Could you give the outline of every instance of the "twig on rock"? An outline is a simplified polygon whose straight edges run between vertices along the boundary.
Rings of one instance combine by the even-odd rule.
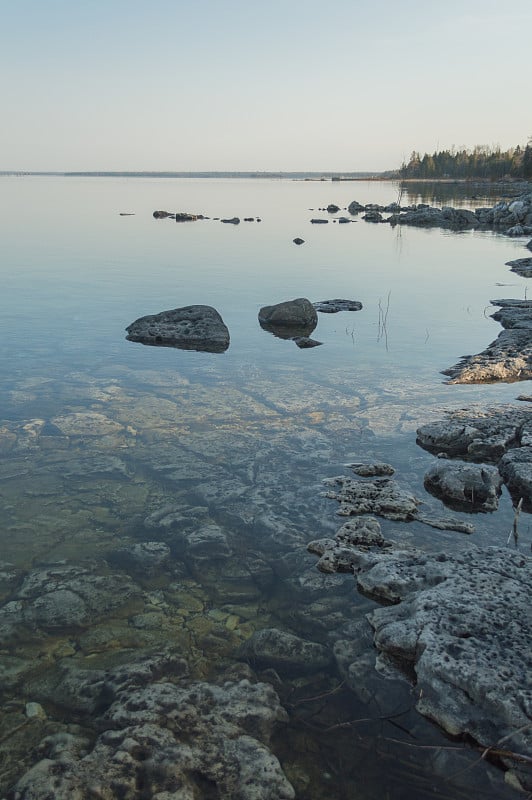
[[[518,503],[514,508],[515,513],[512,528],[510,532],[507,541],[508,545],[513,535],[514,543],[516,548],[518,544],[519,533],[518,535],[518,521],[519,517],[522,507],[523,501],[523,497],[521,497]]]

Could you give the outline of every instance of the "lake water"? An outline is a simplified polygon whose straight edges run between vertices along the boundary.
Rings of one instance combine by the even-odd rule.
[[[526,297],[527,283],[504,264],[523,255],[523,243],[488,232],[453,232],[369,224],[357,217],[344,226],[320,209],[333,202],[344,209],[352,200],[386,204],[398,199],[398,186],[393,183],[234,179],[71,178],[26,176],[0,178],[1,274],[0,352],[3,390],[0,399],[0,558],[19,574],[65,561],[98,572],[127,573],[144,592],[141,605],[73,629],[21,633],[16,643],[3,642],[8,706],[39,698],[53,721],[71,722],[60,702],[38,694],[35,676],[51,673],[66,659],[97,668],[117,664],[129,654],[174,643],[191,654],[192,676],[210,677],[237,660],[238,647],[254,630],[276,626],[318,641],[329,641],[331,631],[308,611],[316,597],[302,579],[316,572],[304,544],[339,528],[334,502],[321,497],[323,478],[346,473],[346,462],[382,460],[395,466],[397,480],[437,511],[442,507],[423,490],[423,474],[434,458],[415,445],[416,426],[441,416],[443,409],[504,404],[531,390],[528,385],[447,386],[440,373],[466,353],[479,352],[500,333],[500,326],[489,317],[491,299]],[[498,772],[475,766],[479,754],[451,743],[410,708],[398,722],[382,720],[392,712],[360,701],[343,689],[305,717],[301,698],[324,694],[339,684],[337,675],[291,679],[290,724],[274,745],[300,800],[470,797],[472,784],[483,798],[511,796]],[[223,355],[145,346],[125,340],[125,327],[140,316],[195,303],[215,306],[230,330],[230,347]],[[324,344],[306,351],[259,328],[259,307],[292,298],[361,300],[362,311],[320,316],[313,336]],[[504,493],[497,513],[476,516],[473,538],[411,524],[383,523],[384,532],[431,549],[505,543],[514,516],[509,496]],[[200,555],[181,558],[173,536],[145,521],[170,506],[191,523],[217,527],[230,556],[214,563]],[[127,554],[139,541],[167,541],[173,557],[157,570],[141,575]],[[350,577],[334,576],[346,621],[359,619],[374,604],[355,594]],[[155,209],[203,214],[211,219],[182,224],[152,218]],[[2,739],[3,789],[21,773]],[[459,198],[456,203],[469,208],[493,204],[493,198]],[[522,514],[520,547],[530,547],[529,516]],[[261,218],[234,227],[213,217]],[[336,727],[354,718],[372,718],[362,726]],[[236,567],[251,560],[261,567],[242,574]],[[29,731],[18,756],[36,743]],[[412,186],[402,204],[421,199]],[[310,225],[311,217],[329,217],[328,225]],[[1,596],[6,603],[15,588],[8,582]],[[15,723],[7,711],[6,731]]]

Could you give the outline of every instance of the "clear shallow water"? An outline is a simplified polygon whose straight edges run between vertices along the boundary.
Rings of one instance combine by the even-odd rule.
[[[423,474],[433,458],[415,446],[415,428],[449,408],[507,402],[530,390],[529,385],[444,386],[439,371],[455,363],[464,352],[480,352],[501,330],[486,310],[490,299],[525,296],[526,280],[512,274],[503,262],[522,256],[522,242],[481,232],[451,233],[364,223],[312,225],[308,221],[329,203],[394,202],[398,189],[393,184],[214,179],[178,180],[25,177],[0,180],[1,250],[0,350],[3,392],[0,398],[0,511],[2,559],[24,570],[59,560],[128,570],[117,554],[121,548],[160,534],[145,532],[144,519],[166,503],[175,503],[194,516],[198,507],[227,532],[233,552],[272,563],[278,558],[295,559],[292,569],[315,573],[301,543],[338,529],[335,503],[320,496],[322,478],[345,472],[346,461],[385,460],[397,468],[397,479],[435,509],[440,506],[423,491]],[[467,790],[433,777],[434,763],[408,744],[397,729],[383,733],[383,713],[370,709],[376,721],[365,728],[362,745],[351,728],[319,732],[347,719],[369,715],[346,694],[318,715],[318,725],[293,713],[290,732],[277,744],[301,798],[352,797],[355,783],[361,797],[459,797]],[[233,585],[242,578],[176,563],[141,582],[147,592],[157,592],[175,641],[193,648],[203,675],[234,659],[239,643],[259,627],[284,626],[311,638],[326,638],[327,632],[309,624],[303,612],[309,600],[279,579],[258,595],[248,588],[241,598]],[[193,303],[215,305],[230,329],[231,345],[223,355],[147,347],[125,341],[125,327],[139,316]],[[304,351],[261,330],[256,319],[260,306],[299,296],[315,300],[343,297],[363,301],[363,311],[321,316],[314,335],[324,346]],[[123,652],[161,644],[156,631],[129,622],[127,630],[116,621],[98,622],[77,638],[71,657],[106,665]],[[432,548],[464,546],[461,534],[436,532],[421,525],[382,524],[385,532]],[[509,497],[504,494],[498,513],[476,517],[475,543],[505,543],[513,515]],[[188,224],[152,219],[155,208],[224,217],[261,217],[261,222],[224,225],[212,219]],[[222,645],[203,641],[198,632],[220,633],[210,612],[217,609],[239,620]],[[424,743],[447,745],[444,737],[410,710],[405,724]],[[74,634],[69,631],[46,642],[41,670],[52,670]],[[297,689],[312,695],[331,689],[333,675],[320,687],[304,684]],[[348,587],[354,616],[369,606]],[[528,516],[523,514],[521,547],[530,547]],[[274,528],[278,531],[278,553],[262,540]],[[356,739],[360,754],[356,770],[347,757]],[[26,659],[36,649],[30,638],[16,654]],[[503,790],[488,783],[482,789],[487,797],[500,797]],[[176,581],[187,587],[176,601]],[[306,240],[300,248],[291,242],[297,235]],[[360,769],[365,771],[364,788],[357,782]],[[458,772],[450,762],[441,772]],[[100,415],[89,426],[87,413]],[[383,775],[381,759],[391,766]]]

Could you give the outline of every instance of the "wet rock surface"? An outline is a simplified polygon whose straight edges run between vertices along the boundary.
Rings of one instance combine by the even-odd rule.
[[[16,782],[11,797],[68,798],[96,793],[103,797],[126,796],[135,799],[169,796],[183,798],[199,797],[205,785],[214,786],[218,796],[239,797],[243,800],[291,800],[295,795],[276,758],[267,747],[274,728],[288,719],[270,685],[245,680],[214,683],[188,681],[182,677],[184,664],[165,654],[94,675],[77,673],[78,693],[100,696],[105,709],[99,708],[95,722],[99,732],[96,738],[74,734],[67,730],[45,738],[36,749],[41,758]]]
[[[447,383],[481,383],[501,381],[508,382],[526,380],[532,378],[532,302],[525,300],[491,300],[492,305],[501,307],[492,317],[501,323],[505,329],[499,335],[482,353],[463,357],[456,365],[443,371],[450,379]]]
[[[96,565],[90,570],[76,566],[59,565],[32,571],[27,575],[9,603],[0,609],[0,636],[7,642],[17,627],[35,629],[48,632],[73,628],[85,627],[133,600],[139,595],[139,590],[132,581],[122,574],[106,575],[98,574],[98,569]]]
[[[355,692],[360,690],[360,677],[374,665],[385,677],[415,674],[417,709],[455,736],[466,734],[487,748],[503,740],[509,751],[532,754],[532,711],[529,687],[530,665],[529,643],[532,627],[528,598],[532,569],[532,560],[527,556],[504,547],[470,548],[457,554],[427,553],[386,540],[381,535],[377,521],[370,518],[357,520],[353,530],[340,529],[334,538],[311,541],[307,550],[319,556],[318,568],[326,573],[349,572],[355,575],[358,589],[365,595],[388,605],[372,610],[367,617],[373,629],[377,658],[364,644],[364,631],[349,625],[336,643],[334,651],[340,669]],[[505,762],[523,788],[532,785],[532,777],[509,757]],[[365,683],[367,691],[377,682]]]
[[[532,277],[532,257],[529,258],[521,258],[506,262],[506,266],[507,265],[511,267],[511,271],[523,277]]]
[[[491,512],[497,510],[499,497],[501,492],[502,478],[496,467],[440,461],[431,466],[424,476],[424,486],[430,493],[443,500],[446,505],[454,510]]]
[[[323,496],[336,500],[341,504],[337,515],[346,516],[371,513],[393,520],[407,520],[412,519],[416,516],[420,501],[412,494],[401,488],[395,480],[387,478],[382,478],[372,481],[357,480],[344,476],[324,480],[325,485],[331,487]]]
[[[421,426],[417,431],[417,441],[420,446],[431,452],[453,458],[457,457],[469,461],[488,462],[496,465],[513,498],[517,503],[522,497],[525,508],[532,508],[532,418],[530,409],[512,406],[505,406],[476,413],[465,411],[450,412],[444,420]]]
[[[127,340],[157,346],[175,347],[180,349],[213,352],[224,352],[229,346],[229,332],[218,312],[210,306],[198,305],[193,305],[146,316],[138,319],[127,327]]]
[[[254,633],[273,628],[339,653],[336,641],[351,642],[349,626],[364,620],[373,603],[358,595],[351,574],[316,571],[315,557],[305,552],[306,542],[318,535],[332,538],[336,526],[318,493],[324,459],[334,475],[346,462],[369,474],[381,470],[383,451],[374,432],[411,433],[433,401],[420,386],[419,394],[388,377],[386,403],[366,388],[360,372],[348,380],[344,370],[331,370],[312,385],[291,372],[289,385],[277,384],[278,375],[242,366],[242,383],[236,389],[216,358],[207,382],[173,368],[111,368],[96,379],[81,371],[64,377],[69,402],[54,403],[54,385],[34,379],[44,403],[52,409],[48,417],[1,421],[0,440],[6,443],[0,473],[6,563],[0,571],[2,624],[6,623],[0,671],[3,704],[0,717],[5,736],[0,746],[3,797],[40,758],[55,754],[39,743],[48,736],[73,736],[90,756],[100,735],[114,726],[103,719],[118,690],[117,663],[127,675],[133,674],[132,653],[154,652],[170,642],[175,650],[174,667],[168,672],[157,666],[148,682],[169,682],[187,689],[192,683],[219,683],[212,666],[234,665],[229,681],[256,680],[245,662],[234,664],[242,646]],[[398,704],[395,682],[391,696],[364,649],[352,670],[354,690],[329,699],[290,708],[294,690],[304,699],[326,693],[338,684],[334,661],[316,671],[289,674],[265,665],[259,679],[271,681],[297,725],[286,732],[282,725],[268,749],[280,758],[289,781],[302,794],[314,785],[316,800],[331,795],[322,773],[330,758],[344,782],[346,757],[354,791],[362,771],[366,777],[381,727],[382,709],[352,708],[353,697],[370,698],[374,690],[390,714]],[[76,592],[91,611],[89,621],[65,628],[20,621],[23,613],[37,598],[56,589]],[[376,719],[356,752],[333,733],[326,759],[317,745],[324,738],[296,718],[309,708],[309,725],[327,727],[361,716]],[[344,518],[344,537],[386,550],[387,519],[364,523],[364,537],[355,525],[365,517]],[[424,743],[437,730],[416,715],[416,733]],[[97,602],[87,588],[96,576],[106,577]],[[32,574],[60,568],[60,582],[49,573],[46,586]],[[27,702],[39,703],[46,716],[25,716]],[[37,587],[33,596],[19,597],[22,585]],[[344,645],[346,671],[356,662]],[[204,792],[211,778],[193,777]],[[108,752],[126,760],[130,757],[117,748]],[[129,688],[139,698],[143,683]],[[69,416],[89,411],[102,417]],[[28,387],[14,380],[13,389]]]

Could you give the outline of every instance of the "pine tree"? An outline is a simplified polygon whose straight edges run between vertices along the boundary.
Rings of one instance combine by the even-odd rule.
[[[526,147],[523,155],[522,166],[523,177],[528,180],[528,179],[532,179],[532,137],[528,143]]]

